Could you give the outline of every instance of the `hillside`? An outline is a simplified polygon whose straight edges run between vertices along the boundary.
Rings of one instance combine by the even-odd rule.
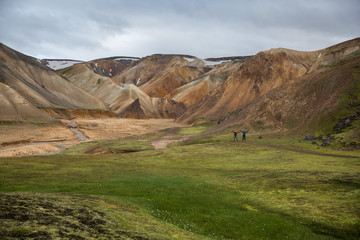
[[[164,97],[172,91],[172,90],[182,86],[194,80],[199,76],[205,73],[210,68],[206,68],[203,61],[194,57],[185,55],[168,55],[157,54],[143,58],[133,67],[113,78],[114,81],[118,83],[131,83],[137,86],[151,97]],[[194,61],[189,61],[185,59],[194,59]]]
[[[56,121],[53,118],[47,115],[33,105],[23,97],[10,87],[0,82],[0,123],[24,122],[45,123]]]
[[[92,70],[96,73],[106,76],[110,77],[115,76],[125,69],[137,62],[140,58],[132,57],[125,57],[120,56],[116,57],[111,57],[99,59],[94,60],[86,62],[78,60],[66,59],[39,59],[38,61],[45,66],[50,68],[55,71],[70,67],[76,64],[80,63],[85,64]]]
[[[139,60],[139,58],[131,57],[109,57],[111,58],[106,58],[93,60],[85,63],[86,66],[95,73],[96,73],[103,76],[109,77],[113,77],[120,74],[122,72],[127,69],[132,67],[132,66],[136,65]]]
[[[350,116],[359,110],[359,106],[360,62],[360,52],[358,51],[334,63],[300,77],[292,80],[278,88],[271,91],[225,117],[217,129],[223,129],[235,125],[254,130],[271,130],[278,129],[287,130],[305,135],[307,133],[322,133],[327,130],[332,131],[335,124],[339,119]]]
[[[59,71],[58,73],[83,90],[100,100],[111,110],[121,117],[130,118],[174,118],[181,115],[186,109],[185,105],[171,100],[159,98],[151,98],[139,88],[132,84],[116,84],[111,78],[103,76],[89,68],[89,63],[84,64],[79,64]]]
[[[105,109],[105,105],[100,101],[89,94],[83,91],[57,74],[49,68],[43,66],[37,59],[24,55],[1,44],[0,47],[0,76],[1,82],[9,87],[8,90],[17,95],[17,99],[23,98],[27,101],[26,105],[30,107],[25,112],[32,112],[36,115],[36,111],[31,111],[31,109],[38,108],[63,108],[86,109]],[[19,110],[17,117],[13,118],[14,122],[17,119],[25,119],[22,117],[23,113],[20,109],[24,109],[24,107],[20,106],[22,101],[12,101],[12,107]],[[2,114],[1,119],[9,119],[9,116],[3,115]],[[38,117],[42,118],[43,114],[39,114]],[[5,106],[0,106],[2,108],[9,108]],[[15,92],[11,91],[10,89],[14,90]]]
[[[108,109],[120,117],[139,118],[177,118],[177,122],[188,122],[198,117],[227,120],[222,122],[224,127],[238,122],[228,117],[248,109],[252,110],[238,124],[246,124],[251,128],[253,122],[269,123],[269,127],[290,129],[306,127],[310,129],[316,129],[313,123],[317,117],[336,112],[326,104],[338,105],[341,94],[345,94],[349,91],[353,72],[346,67],[356,62],[355,53],[360,50],[360,39],[354,39],[318,51],[304,52],[281,48],[267,50],[260,52],[254,56],[213,58],[203,59],[188,55],[156,54],[142,58],[128,57],[114,57],[98,59],[87,62],[50,59],[39,60],[22,54],[1,44],[0,53],[0,72],[1,82],[9,87],[1,86],[3,98],[8,99],[13,96],[11,101],[2,101],[4,114],[3,120],[26,119],[33,115],[48,121],[48,116],[44,117],[43,112],[49,113],[53,111],[44,111],[40,114],[37,109]],[[308,99],[312,99],[314,94],[323,94],[324,89],[311,84],[330,81],[332,88],[325,91],[331,99],[322,98],[316,102],[316,107],[302,110],[307,114],[292,116],[289,111],[296,105],[296,109],[301,109],[302,104],[309,105]],[[271,104],[277,107],[276,113],[268,113],[268,107],[258,105],[271,98],[272,94],[279,95]],[[347,62],[343,67],[329,68],[340,61]],[[297,123],[290,124],[292,118],[296,119]],[[59,70],[55,72],[47,65]],[[305,117],[308,113],[312,117]],[[286,99],[285,103],[280,99]],[[25,108],[34,109],[29,111]]]
[[[166,97],[172,99],[176,101],[182,102],[189,106],[196,104],[198,102],[210,92],[214,89],[219,86],[237,69],[245,62],[245,58],[244,61],[232,61],[221,63],[208,72],[200,76],[195,80],[182,86],[171,91]]]
[[[335,62],[359,50],[360,48],[360,39],[355,39],[322,50],[310,52],[303,52],[286,49],[273,49],[261,52],[250,58],[228,77],[228,79],[197,103],[189,108],[187,112],[181,116],[178,120],[184,122],[189,121],[195,117],[218,118],[224,117],[225,115],[249,104],[253,101],[275,89],[293,80],[302,81],[300,77],[313,73],[320,70],[325,66]],[[306,90],[299,88],[299,92]],[[293,97],[289,92],[289,98]]]

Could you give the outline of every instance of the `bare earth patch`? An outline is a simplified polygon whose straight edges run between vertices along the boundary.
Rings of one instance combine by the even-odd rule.
[[[23,125],[6,125],[0,126],[0,148],[17,145],[21,145],[25,143],[36,142],[48,142],[57,141],[72,140],[77,138],[67,127],[63,126],[38,126],[27,124]]]
[[[167,147],[169,144],[181,141],[187,140],[191,135],[185,135],[178,137],[180,136],[175,137],[175,135],[176,129],[172,128],[167,131],[166,135],[158,139],[152,141],[152,145],[155,150],[158,149],[162,149],[167,148]]]
[[[100,119],[86,120],[81,120],[77,120],[79,130],[92,140],[98,140],[115,138],[148,134],[156,132],[163,129],[178,127],[183,127],[187,125],[177,123],[172,119]]]
[[[15,157],[29,155],[37,155],[54,153],[55,152],[60,151],[60,148],[59,148],[48,143],[43,144],[29,145],[13,147],[6,149],[4,149],[0,150],[0,157],[10,157],[8,156]]]

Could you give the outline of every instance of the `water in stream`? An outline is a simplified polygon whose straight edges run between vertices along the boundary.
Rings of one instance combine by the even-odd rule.
[[[79,140],[81,141],[85,141],[89,139],[83,135],[82,132],[79,131],[76,127],[77,125],[75,120],[72,120],[71,122],[71,126],[70,130],[74,132]]]

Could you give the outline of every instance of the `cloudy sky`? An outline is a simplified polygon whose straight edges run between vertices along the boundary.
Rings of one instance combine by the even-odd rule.
[[[255,0],[250,1],[240,0],[0,0],[0,41],[13,49],[38,58],[66,58],[84,60],[113,56],[134,56],[141,57],[157,53],[175,53],[188,54],[204,58],[211,57],[251,55],[263,50],[280,47],[306,51],[316,50],[360,36],[360,0]]]

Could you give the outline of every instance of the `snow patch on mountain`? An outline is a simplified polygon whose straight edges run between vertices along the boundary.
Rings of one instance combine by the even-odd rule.
[[[120,57],[113,59],[116,61],[126,60],[133,61],[138,61],[139,59],[140,58],[130,57]]]
[[[191,63],[192,62],[196,59],[184,57],[185,60]]]
[[[141,81],[141,78],[144,76],[140,76],[142,77],[138,78],[136,85],[137,86],[139,86]]]
[[[209,66],[213,66],[217,65],[231,61],[232,60],[226,60],[214,61],[210,61],[203,59],[202,60],[205,64],[205,65]]]
[[[232,61],[230,60],[223,60],[211,61],[203,59],[201,59],[207,67],[208,66],[214,66],[227,62]],[[190,63],[191,63],[196,59],[192,58],[185,57],[182,59],[184,59]]]
[[[83,63],[82,61],[74,60],[60,60],[44,59],[39,61],[44,62],[45,62],[45,65],[50,68],[54,70],[58,70],[69,67],[75,64],[82,63]]]

